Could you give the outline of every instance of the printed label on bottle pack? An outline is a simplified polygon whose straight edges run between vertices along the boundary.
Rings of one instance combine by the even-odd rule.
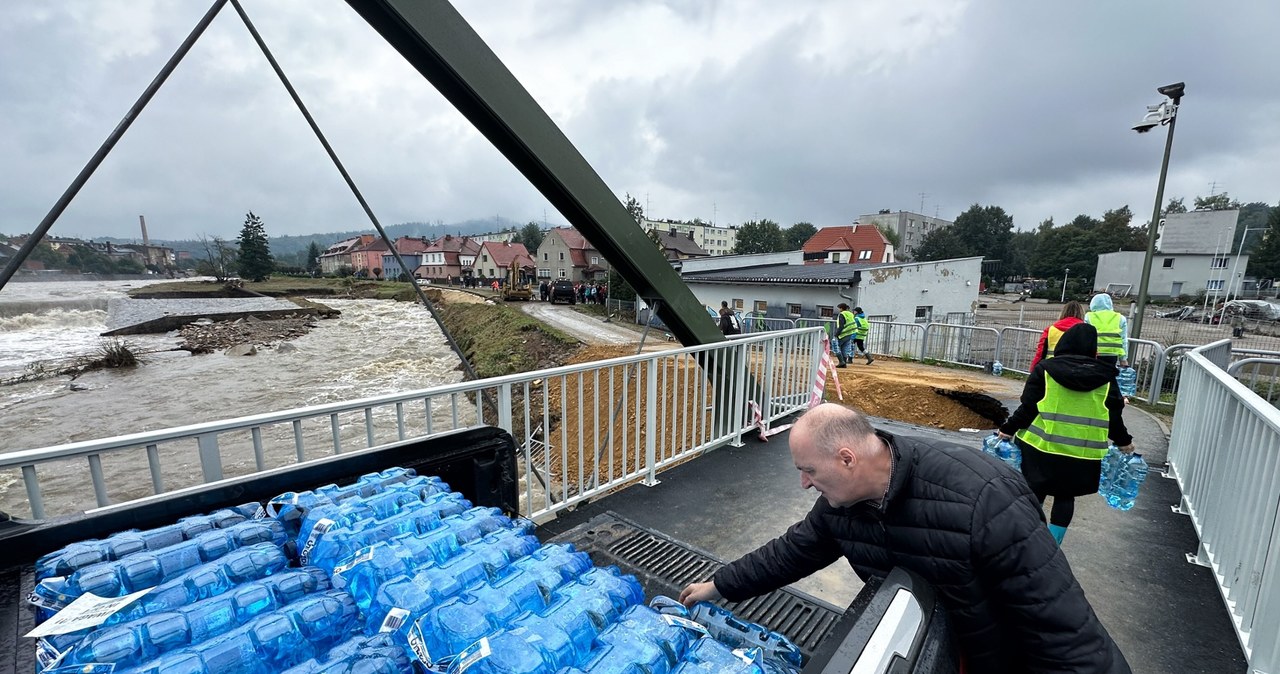
[[[60,666],[53,669],[46,670],[41,674],[111,674],[115,669],[115,663],[94,663],[92,664],[87,664]]]
[[[368,546],[357,551],[354,557],[350,560],[334,568],[332,575],[337,576],[361,563],[371,560],[374,555],[373,546]]]
[[[299,560],[302,565],[306,565],[310,554],[321,536],[333,526],[335,522],[327,518],[321,518],[315,525],[309,535],[299,555]]]
[[[409,611],[402,608],[394,607],[388,613],[384,619],[378,631],[379,633],[392,632],[396,631],[402,626],[409,615]]]
[[[487,637],[481,639],[474,644],[464,649],[458,654],[455,666],[454,674],[461,674],[474,664],[486,658],[491,654],[491,649]]]
[[[104,598],[90,593],[83,594],[52,617],[25,635],[29,639],[73,632],[98,626],[109,617],[149,591],[151,587],[119,597]]]
[[[408,642],[411,649],[415,655],[418,661],[427,667],[432,668],[434,664],[422,632],[422,623],[426,618],[425,616],[415,621],[410,629],[408,637]]]
[[[669,625],[683,627],[704,635],[709,634],[708,629],[701,624],[693,620],[679,616],[668,614],[660,614],[660,617]]]
[[[298,494],[291,492],[287,492],[272,499],[267,503],[266,510],[267,515],[273,518],[279,514],[279,506],[296,504],[298,500]]]
[[[54,611],[59,611],[72,601],[72,598],[51,588],[64,586],[66,577],[56,576],[43,579],[39,582],[34,590],[27,595],[27,601],[32,605]]]
[[[60,652],[43,637],[37,641],[35,653],[38,665],[41,671],[57,666],[61,661],[70,648],[65,652]]]
[[[268,514],[265,506],[259,505],[254,514],[252,519],[262,519],[266,518]]]

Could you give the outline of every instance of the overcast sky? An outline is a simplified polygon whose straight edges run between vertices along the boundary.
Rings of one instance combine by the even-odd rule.
[[[628,192],[640,199],[650,217],[739,223],[755,218],[836,226],[881,209],[921,211],[952,219],[973,202],[1003,206],[1021,229],[1129,204],[1143,223],[1152,209],[1165,131],[1139,135],[1130,131],[1165,83],[1186,80],[1166,194],[1188,198],[1224,190],[1242,201],[1280,201],[1280,3],[1251,1],[1088,0],[1070,3],[939,0],[778,1],[458,0],[455,5],[620,197]],[[55,226],[53,235],[136,236],[138,214],[146,214],[151,237],[235,236],[249,209],[263,218],[272,236],[368,228],[368,221],[228,5]],[[518,221],[565,220],[416,72],[353,11],[339,0],[244,0],[243,4],[383,223],[455,221],[499,216]],[[209,5],[198,0],[3,0],[0,4],[0,233],[32,231]]]

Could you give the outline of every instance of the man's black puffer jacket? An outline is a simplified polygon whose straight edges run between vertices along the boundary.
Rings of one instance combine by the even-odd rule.
[[[1131,672],[1128,665],[1088,603],[1065,558],[1044,525],[1042,508],[1020,474],[977,450],[944,443],[878,433],[894,450],[893,472],[884,509],[867,503],[835,509],[821,496],[807,516],[781,536],[719,570],[713,577],[718,590],[729,601],[746,599],[795,582],[845,557],[860,577],[884,576],[896,565],[912,570],[933,584],[941,596],[970,672]]]

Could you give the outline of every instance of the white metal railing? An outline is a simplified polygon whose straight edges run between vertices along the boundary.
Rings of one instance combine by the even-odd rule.
[[[743,327],[743,334],[754,334],[763,332],[795,329],[796,325],[793,320],[786,318],[773,318],[761,316],[745,315],[741,317]]]
[[[99,507],[341,453],[401,443],[476,424],[492,424],[510,431],[520,445],[521,512],[530,518],[545,515],[638,479],[654,484],[658,470],[725,443],[738,443],[753,421],[749,403],[757,404],[766,423],[806,407],[821,354],[821,329],[813,328],[746,335],[730,342],[632,356],[389,395],[110,438],[0,454],[0,484],[18,472],[25,485],[25,501],[16,492],[0,503],[0,509],[19,516],[23,507],[36,519],[83,510],[91,494]]]
[[[1179,511],[1190,516],[1200,540],[1197,552],[1187,558],[1211,568],[1252,672],[1280,672],[1280,563],[1280,529],[1276,528],[1280,507],[1280,480],[1275,479],[1280,466],[1280,412],[1224,370],[1231,357],[1231,341],[1223,340],[1191,350],[1181,359],[1179,397],[1169,449],[1169,473],[1177,479],[1183,495]]]
[[[1043,331],[1030,328],[1014,327],[1004,327],[999,330],[999,347],[996,358],[1002,365],[1003,369],[1028,375]]]
[[[972,367],[984,367],[995,360],[999,345],[999,331],[994,328],[930,323],[925,326],[922,358]]]

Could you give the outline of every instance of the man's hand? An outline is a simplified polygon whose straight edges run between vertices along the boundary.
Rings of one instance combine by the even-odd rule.
[[[707,582],[690,584],[682,591],[679,597],[680,603],[687,607],[691,607],[699,601],[714,601],[720,599],[721,595],[712,580]]]
[[[998,435],[999,439],[1003,441],[1007,441],[1011,440],[1013,436],[1006,434],[1001,431],[997,430],[996,433]]]
[[[1125,368],[1129,366],[1128,360],[1124,359],[1119,359],[1117,365],[1121,368]]]
[[[1118,448],[1118,450],[1125,454],[1132,454],[1135,450],[1133,443],[1129,444]]]

